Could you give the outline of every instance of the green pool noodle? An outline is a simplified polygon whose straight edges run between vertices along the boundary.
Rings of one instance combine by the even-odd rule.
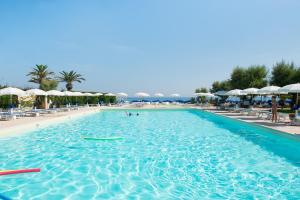
[[[101,141],[110,141],[117,140],[121,140],[124,138],[120,137],[103,137],[99,138],[91,137],[81,137],[86,140]]]

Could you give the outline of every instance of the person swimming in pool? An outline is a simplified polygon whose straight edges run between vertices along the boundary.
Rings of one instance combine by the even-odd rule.
[[[137,113],[136,116],[139,116],[139,113]]]

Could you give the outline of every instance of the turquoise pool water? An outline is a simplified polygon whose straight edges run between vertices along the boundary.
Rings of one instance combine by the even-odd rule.
[[[42,173],[36,173],[6,176],[0,176],[0,196],[15,199],[110,199],[279,199],[300,199],[300,141],[296,138],[275,133],[269,130],[196,110],[141,110],[139,116],[127,117],[123,111],[105,111],[61,124],[52,125],[44,129],[25,134],[18,137],[4,138],[0,139],[0,169],[34,168],[38,167],[42,169]],[[100,142],[82,140],[81,136],[121,136],[125,139],[120,141]],[[137,113],[132,109],[130,112]]]

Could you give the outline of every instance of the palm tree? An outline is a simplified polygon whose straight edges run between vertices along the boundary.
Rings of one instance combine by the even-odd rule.
[[[73,82],[77,82],[80,83],[86,80],[81,76],[83,75],[79,74],[76,72],[72,70],[73,71],[68,72],[64,71],[60,72],[61,76],[59,77],[58,78],[60,82],[66,82],[66,88],[69,92],[70,91],[73,89]]]
[[[39,84],[39,88],[41,89],[41,85],[44,79],[45,80],[51,80],[51,76],[54,75],[54,72],[49,71],[47,65],[36,65],[34,69],[33,67],[33,71],[29,72],[27,75],[27,76],[31,76],[31,79],[28,81],[31,82]]]

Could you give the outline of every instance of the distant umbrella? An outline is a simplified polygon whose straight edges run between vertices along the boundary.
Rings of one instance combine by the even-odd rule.
[[[117,96],[115,94],[111,93],[106,93],[108,94],[104,94],[104,96]]]
[[[228,96],[226,95],[227,91],[221,90],[223,91],[218,91],[214,93],[214,95],[221,96]]]
[[[259,89],[255,88],[248,88],[246,89],[245,89],[241,92],[244,93],[246,95],[250,95],[257,94]]]
[[[164,97],[164,94],[160,93],[155,93],[154,96],[157,97]]]
[[[103,94],[98,92],[98,93],[93,94],[93,96],[102,96]]]
[[[121,97],[128,97],[128,94],[127,93],[119,92],[121,93],[117,93],[116,96]]]
[[[173,94],[169,95],[172,97],[180,97],[180,94],[175,93]]]
[[[242,90],[236,89],[232,90],[231,90],[225,94],[228,96],[240,96],[244,95],[242,92]]]
[[[64,94],[64,96],[74,96],[73,92],[67,91],[63,92]]]
[[[83,93],[79,92],[73,92],[72,96],[77,96],[75,97],[83,96]]]
[[[210,93],[195,93],[195,96],[199,96],[208,97],[214,97],[214,95]]]
[[[143,92],[139,92],[134,95],[137,97],[149,97],[151,96],[147,93]]]
[[[50,96],[64,96],[64,93],[56,90],[49,90],[51,91],[47,91],[47,95]]]
[[[93,94],[89,93],[82,93],[82,96],[87,96],[88,97],[89,96],[93,96]]]
[[[38,96],[47,96],[48,95],[47,92],[44,91],[39,89],[31,89],[26,91],[25,91],[27,95]]]

